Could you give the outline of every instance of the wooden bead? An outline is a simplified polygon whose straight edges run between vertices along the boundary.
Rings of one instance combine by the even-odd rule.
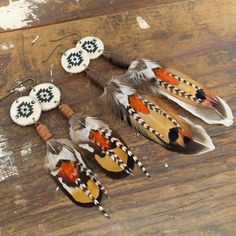
[[[49,130],[47,126],[39,122],[36,125],[36,130],[40,138],[45,142],[46,142],[50,139],[52,138],[52,134]]]
[[[61,104],[59,107],[59,111],[68,119],[70,119],[74,114],[74,112],[70,106],[66,104]]]

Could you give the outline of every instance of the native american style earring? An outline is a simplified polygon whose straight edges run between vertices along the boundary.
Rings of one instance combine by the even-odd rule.
[[[69,73],[74,74],[80,73],[81,72],[85,70],[88,66],[90,62],[90,57],[86,50],[81,49],[83,48],[78,48],[74,47],[67,50],[63,50],[61,51],[62,55],[61,60],[61,64],[64,70]],[[63,45],[62,44],[58,44],[50,54],[47,59],[41,62],[44,63],[49,60],[49,59],[59,47],[63,47]]]
[[[120,178],[131,174],[134,167],[134,163],[136,163],[146,175],[147,177],[151,177],[145,168],[139,160],[126,145],[114,130],[110,129],[108,125],[94,117],[84,116],[81,114],[74,114],[74,111],[66,104],[59,105],[61,94],[59,89],[54,85],[50,83],[44,83],[34,86],[30,92],[30,96],[39,102],[43,111],[48,111],[58,106],[59,110],[65,117],[69,119],[70,125],[70,134],[72,141],[84,149],[88,151],[85,156],[89,159],[93,158],[107,175],[114,178]]]
[[[43,107],[44,110],[49,110],[55,107],[54,99],[58,99],[57,102],[59,102],[58,90],[49,86],[45,89],[45,85],[38,85],[31,89],[40,91],[37,98],[28,96],[22,96],[16,99],[11,105],[10,114],[12,120],[20,126],[35,125],[38,134],[46,144],[47,152],[46,161],[46,165],[51,175],[58,185],[72,201],[81,206],[86,207],[97,206],[99,210],[104,216],[110,218],[100,203],[104,191],[106,190],[96,175],[88,168],[83,160],[84,156],[80,148],[74,146],[74,145],[71,141],[64,139],[53,139],[52,135],[47,126],[39,122],[40,116],[42,111],[41,106],[37,99],[41,102],[41,104],[45,103]],[[30,79],[26,79],[11,90],[10,93],[3,97],[0,101],[6,98],[15,92],[17,87],[28,81]]]
[[[81,39],[79,34],[75,32],[76,33],[72,33],[58,39],[52,40],[49,41],[52,42],[56,42],[66,38],[74,35],[76,36],[75,43],[76,44],[75,47],[83,50],[87,52],[89,55],[90,60],[95,59],[96,59],[104,53],[104,45],[102,41],[98,38],[93,36],[88,36]]]
[[[140,96],[135,89],[125,84],[121,77],[115,77],[107,83],[103,75],[95,70],[87,69],[86,72],[87,76],[96,84],[105,89],[101,99],[105,100],[106,107],[113,111],[123,119],[126,119],[130,125],[143,135],[149,139],[160,144],[169,150],[187,154],[193,154],[197,155],[211,151],[215,148],[210,137],[209,137],[204,129],[200,125],[196,125],[189,120],[179,115],[169,106],[167,101],[162,98],[158,98],[152,94]]]
[[[77,33],[72,33],[61,38],[54,40],[50,40],[50,42],[54,42],[59,41],[70,36],[75,35],[77,36],[76,44],[75,47],[63,52],[62,51],[61,64],[62,66],[65,71],[69,73],[76,74],[81,72],[87,69],[90,62],[90,60],[96,59],[100,56],[105,53],[104,50],[104,44],[99,38],[92,36],[85,37],[81,39],[79,39],[79,34]],[[60,44],[56,46],[56,47],[44,62],[48,60],[58,47],[62,47],[64,45]]]
[[[163,68],[156,62],[144,59],[139,59],[131,60],[115,53],[110,52],[103,55],[111,62],[123,68],[128,68],[125,78],[133,81],[140,87],[144,86],[149,87],[152,92],[157,95],[161,94],[179,105],[194,115],[200,118],[208,124],[222,124],[228,127],[233,124],[233,117],[231,109],[224,100],[217,96],[207,88],[186,75],[170,68]]]

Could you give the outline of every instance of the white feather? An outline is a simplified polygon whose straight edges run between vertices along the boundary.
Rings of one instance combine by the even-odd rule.
[[[90,135],[91,130],[96,130],[105,129],[109,128],[107,124],[99,120],[95,117],[93,117],[87,116],[85,119],[85,123],[83,124],[81,123],[80,125],[80,120],[73,116],[70,121],[70,136],[73,142],[76,143],[82,142],[86,142],[90,141],[89,135]]]
[[[88,129],[93,130],[99,130],[103,128],[108,128],[108,125],[103,122],[99,120],[95,117],[93,117],[87,116],[85,119],[85,125]]]
[[[115,95],[114,93],[114,96],[117,102],[125,106],[126,108],[129,104],[128,96],[124,94],[120,93],[116,93]]]
[[[221,103],[224,108],[224,111],[226,115],[225,118],[224,123],[221,123],[227,127],[231,126],[233,123],[233,116],[232,111],[228,105],[224,100],[219,97],[217,97]]]
[[[155,69],[160,67],[161,66],[157,63],[150,60],[144,59],[139,59],[131,62],[131,64],[126,74],[128,75],[127,78],[130,79],[131,79],[139,83],[146,80],[147,81],[152,78],[154,77],[154,78],[156,77],[155,74],[152,69]]]
[[[47,141],[47,146],[49,146],[49,148],[47,148],[47,167],[52,171],[54,171],[57,167],[56,168],[57,163],[61,160],[68,160],[75,161],[76,159],[74,153],[70,151],[70,150],[65,147],[67,146],[63,146],[62,149],[59,154],[52,153],[50,150],[50,149],[54,149],[53,144],[56,140],[52,139],[52,140]],[[58,143],[62,144],[59,140]]]
[[[192,121],[185,117],[179,116],[183,119],[189,124],[189,126],[193,139],[195,142],[200,144],[203,145],[203,149],[195,155],[200,155],[211,151],[215,149],[215,147],[212,141],[212,140],[203,127],[199,125],[194,124]]]
[[[79,144],[79,148],[80,147],[92,153],[94,152],[94,149],[90,146],[88,145],[90,144]]]

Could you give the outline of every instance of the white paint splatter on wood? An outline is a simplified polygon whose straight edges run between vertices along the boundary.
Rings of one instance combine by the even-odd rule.
[[[144,20],[142,16],[138,16],[137,15],[136,20],[138,24],[141,29],[149,29],[150,27],[150,25],[145,21],[147,20]]]
[[[10,43],[2,43],[4,44],[0,44],[0,48],[3,50],[8,50],[14,48],[14,45]],[[0,17],[1,17],[1,16],[0,15]]]
[[[28,145],[23,146],[20,152],[21,156],[22,157],[26,157],[31,155],[32,151],[31,145],[30,144]]]
[[[29,159],[28,157],[30,157],[33,151],[33,148],[37,146],[39,144],[37,144],[27,143],[29,144],[25,144],[21,147],[20,154],[23,159],[24,161],[25,159],[25,161]]]
[[[33,22],[38,20],[38,18],[35,12],[38,8],[38,5],[47,2],[47,0],[30,0],[32,1],[26,0],[19,0],[15,1],[9,0],[9,4],[6,6],[0,7],[0,28],[4,29],[5,30],[22,28],[23,27],[28,26]]]
[[[12,151],[11,152],[8,148],[8,141],[4,136],[0,135],[0,181],[2,181],[11,176],[16,175],[18,174],[18,170],[16,165],[15,162]]]

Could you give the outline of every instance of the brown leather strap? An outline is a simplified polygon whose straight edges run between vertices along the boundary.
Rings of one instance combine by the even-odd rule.
[[[103,55],[109,62],[115,65],[125,69],[128,69],[132,61],[132,58],[128,57],[130,56],[124,55],[118,54],[118,53],[111,49],[107,48],[106,49],[106,50]]]
[[[59,111],[68,119],[70,119],[74,114],[74,112],[70,106],[66,104],[61,104],[59,107]]]
[[[52,138],[52,134],[49,130],[47,126],[39,122],[36,125],[36,130],[40,138],[45,142],[46,142],[50,139]]]
[[[97,71],[93,69],[88,69],[90,68],[86,69],[86,71],[85,71],[87,76],[90,78],[93,83],[101,87],[102,88],[106,87],[107,83],[105,77],[102,73]]]

